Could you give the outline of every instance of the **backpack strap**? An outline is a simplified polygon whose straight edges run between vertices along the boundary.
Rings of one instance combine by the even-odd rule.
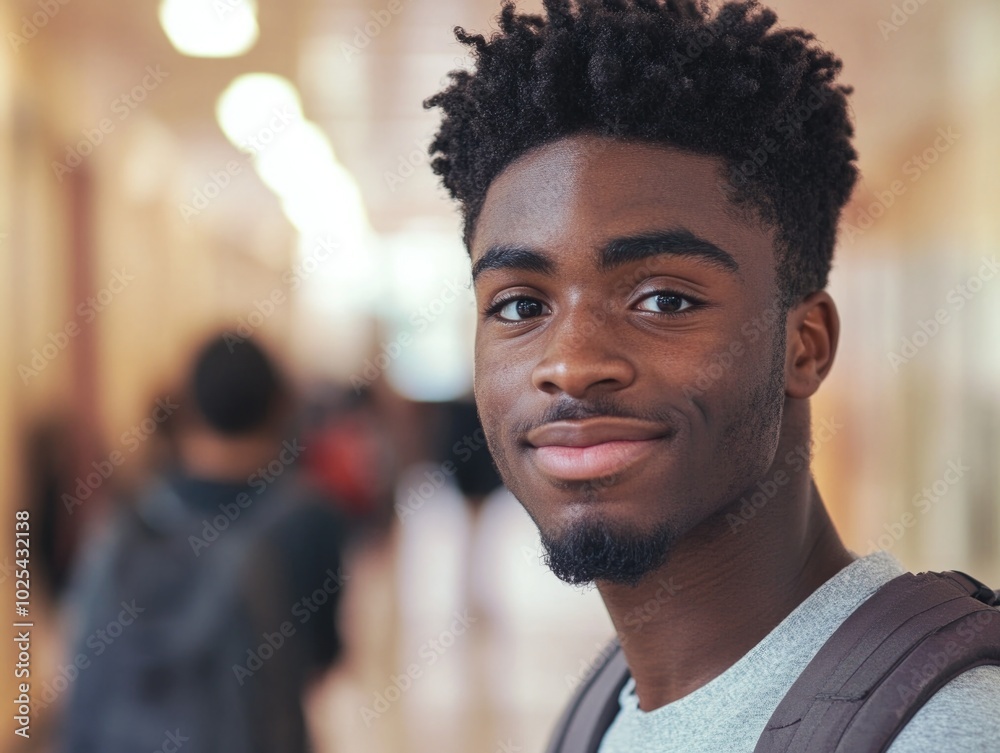
[[[630,675],[621,646],[615,638],[609,645],[602,660],[582,682],[559,722],[548,746],[547,753],[596,753],[605,733],[619,711],[619,695]]]
[[[807,666],[772,715],[755,748],[755,753],[832,752],[883,752],[912,717],[934,693],[959,674],[976,666],[1000,663],[1000,595],[964,573],[956,572],[905,574],[890,581],[864,602],[833,634]]]

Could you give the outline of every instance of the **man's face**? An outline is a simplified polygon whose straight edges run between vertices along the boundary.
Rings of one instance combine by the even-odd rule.
[[[737,212],[720,186],[722,161],[664,147],[574,135],[524,154],[492,182],[473,233],[471,247],[479,319],[476,342],[475,394],[488,443],[504,481],[538,524],[554,572],[569,582],[609,581],[631,583],[662,564],[674,543],[736,499],[766,473],[776,452],[784,400],[785,320],[776,283],[773,233]]]

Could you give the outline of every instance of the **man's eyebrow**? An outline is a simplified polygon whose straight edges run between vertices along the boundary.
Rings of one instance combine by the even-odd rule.
[[[533,249],[515,245],[492,246],[472,265],[472,282],[482,273],[488,270],[511,269],[536,272],[544,274],[551,274],[554,270],[554,264],[548,257]]]
[[[730,273],[739,273],[740,267],[732,255],[707,240],[700,237],[685,229],[655,231],[638,235],[613,239],[604,246],[599,255],[599,267],[605,271],[636,261],[663,254],[692,257],[697,258]]]

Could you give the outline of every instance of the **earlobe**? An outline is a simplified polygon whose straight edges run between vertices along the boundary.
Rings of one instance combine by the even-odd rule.
[[[794,398],[807,399],[815,393],[832,367],[838,343],[840,326],[839,317],[834,301],[826,291],[815,291],[789,310],[786,321],[786,395]]]

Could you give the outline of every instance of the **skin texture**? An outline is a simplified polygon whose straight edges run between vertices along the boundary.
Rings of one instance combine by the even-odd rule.
[[[470,241],[478,308],[475,393],[488,443],[504,481],[539,526],[543,539],[556,544],[606,533],[623,541],[658,540],[663,556],[646,563],[652,570],[609,574],[595,579],[622,642],[643,710],[654,709],[689,693],[730,667],[811,592],[851,561],[829,520],[806,463],[788,463],[789,454],[809,446],[809,400],[832,365],[839,331],[836,309],[828,294],[818,291],[787,312],[780,308],[775,271],[774,232],[732,205],[721,188],[722,161],[657,145],[575,134],[519,156],[491,185]],[[631,463],[587,478],[586,470],[569,479],[543,462],[539,438],[561,441],[545,427],[571,431],[609,418],[604,430],[641,432],[643,439],[625,446]],[[713,254],[659,253],[612,266],[601,264],[602,253],[613,241],[674,232],[684,248],[711,249]],[[742,501],[780,471],[788,479],[746,525],[730,525]],[[616,248],[650,246],[633,240]]]

